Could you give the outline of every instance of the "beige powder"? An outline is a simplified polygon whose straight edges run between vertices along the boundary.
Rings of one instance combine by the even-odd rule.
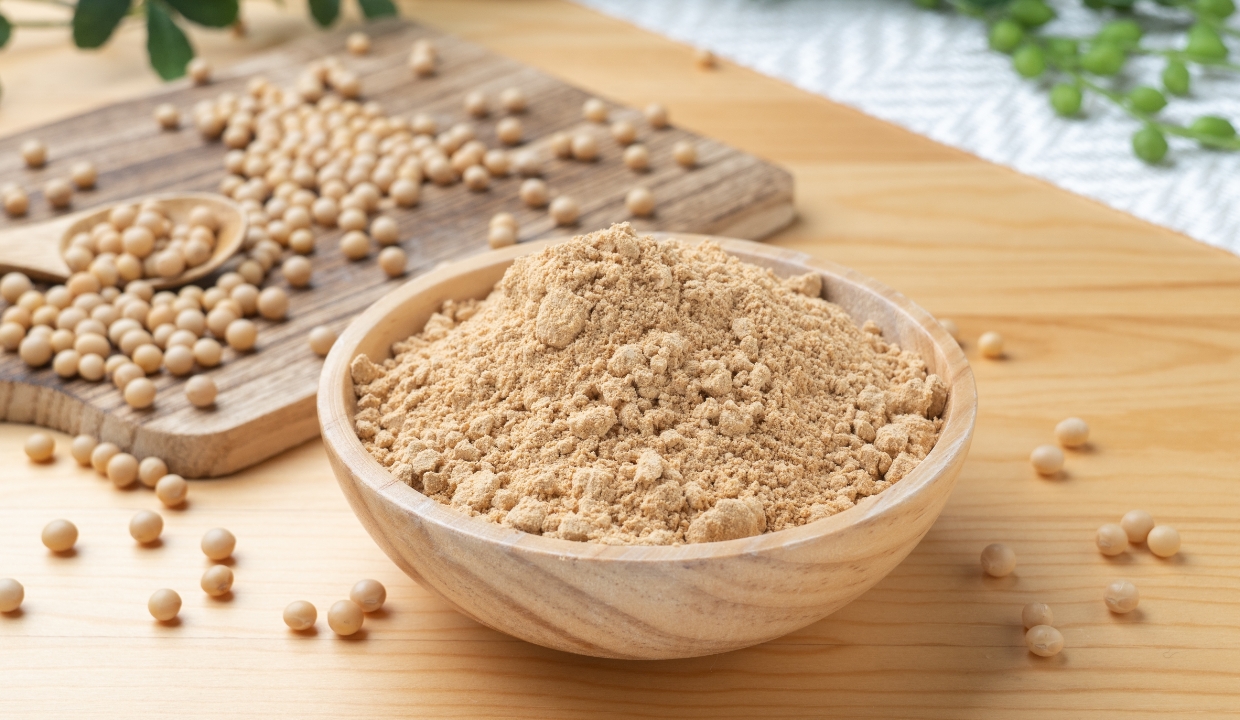
[[[860,330],[840,308],[821,299],[821,280],[816,274],[780,280],[771,271],[741,262],[710,242],[697,246],[638,237],[626,223],[518,259],[486,301],[447,302],[420,334],[393,345],[394,358],[377,365],[361,355],[351,368],[359,402],[355,429],[370,453],[399,479],[447,506],[528,532],[576,541],[659,545],[731,539],[790,528],[842,511],[904,477],[932,449],[940,428],[947,387],[916,355],[884,341],[872,323]]]

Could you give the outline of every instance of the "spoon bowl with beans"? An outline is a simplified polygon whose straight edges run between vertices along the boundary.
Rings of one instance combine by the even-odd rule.
[[[37,224],[25,225],[0,232],[0,273],[17,271],[37,280],[58,283],[67,282],[77,273],[89,273],[98,277],[117,272],[122,283],[140,277],[157,290],[173,288],[192,283],[217,269],[240,249],[247,231],[247,220],[240,207],[228,198],[210,193],[179,193],[131,200],[77,212]]]

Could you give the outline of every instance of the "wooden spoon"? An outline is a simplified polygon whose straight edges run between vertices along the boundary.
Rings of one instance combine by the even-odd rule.
[[[0,231],[0,272],[20,271],[33,279],[51,282],[65,282],[71,274],[63,255],[73,237],[107,219],[109,213],[115,205],[139,203],[138,199],[77,212],[40,223],[22,226]],[[240,249],[247,230],[247,221],[239,206],[224,196],[205,193],[182,193],[155,197],[164,207],[172,222],[186,222],[193,208],[206,205],[214,212],[220,223],[213,254],[205,263],[188,269],[178,277],[167,279],[155,277],[145,279],[157,290],[176,287],[190,283],[216,270]]]

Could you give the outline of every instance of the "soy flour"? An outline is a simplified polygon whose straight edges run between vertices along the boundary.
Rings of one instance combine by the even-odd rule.
[[[656,242],[621,224],[518,259],[484,301],[446,302],[418,334],[392,346],[394,357],[378,365],[360,355],[351,366],[358,402],[355,430],[369,452],[401,481],[462,512],[543,536],[598,543],[663,545],[732,539],[790,528],[845,510],[903,478],[928,454],[938,437],[948,390],[918,356],[884,340],[872,322],[859,329],[842,309],[820,298],[822,281],[815,273],[781,280],[770,271],[741,261],[711,243]]]

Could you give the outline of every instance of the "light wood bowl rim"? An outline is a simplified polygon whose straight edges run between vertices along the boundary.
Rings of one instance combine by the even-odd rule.
[[[398,481],[366,451],[353,429],[346,399],[353,393],[349,366],[363,340],[380,321],[403,307],[407,301],[455,276],[514,260],[570,238],[560,237],[491,251],[436,268],[393,290],[351,321],[332,348],[323,366],[317,402],[322,439],[348,471],[348,479],[337,473],[339,482],[364,483],[372,492],[422,520],[447,530],[530,554],[586,561],[598,560],[649,563],[669,563],[746,556],[813,543],[870,524],[928,491],[938,482],[954,483],[954,475],[946,472],[969,447],[978,407],[973,373],[959,345],[929,313],[898,292],[847,267],[799,253],[749,241],[681,233],[653,233],[659,238],[696,242],[711,240],[729,250],[800,264],[862,288],[907,315],[930,336],[951,372],[948,401],[940,438],[928,456],[896,484],[842,512],[793,528],[735,540],[672,546],[620,546],[570,541],[531,534],[458,512]]]

